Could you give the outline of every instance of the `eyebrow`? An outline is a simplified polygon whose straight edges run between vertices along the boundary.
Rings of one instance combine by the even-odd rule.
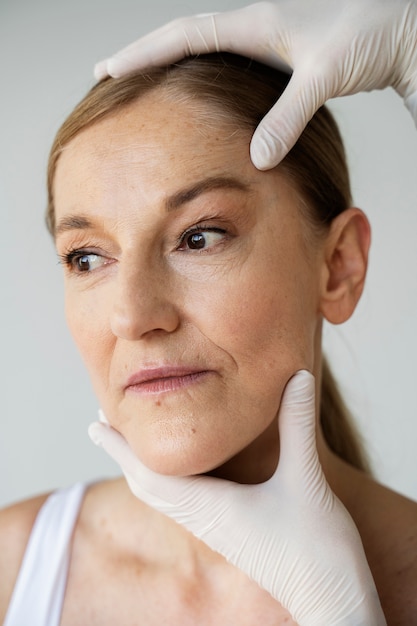
[[[192,201],[200,195],[216,189],[233,189],[244,192],[250,190],[250,185],[234,177],[217,176],[204,179],[196,183],[191,186],[181,190],[166,198],[164,202],[166,211],[170,212],[178,209],[185,204]],[[82,215],[69,215],[62,218],[58,223],[55,230],[55,237],[64,232],[72,230],[85,230],[93,227],[93,223],[86,217]]]
[[[238,179],[231,177],[217,176],[204,179],[190,187],[179,191],[169,197],[165,201],[165,206],[168,213],[179,208],[183,205],[193,200],[202,194],[217,189],[233,189],[241,191],[249,191],[249,185]]]
[[[92,228],[93,224],[90,220],[83,216],[74,215],[70,215],[61,219],[56,226],[54,235],[56,236],[66,231],[75,230],[81,230],[85,229]]]

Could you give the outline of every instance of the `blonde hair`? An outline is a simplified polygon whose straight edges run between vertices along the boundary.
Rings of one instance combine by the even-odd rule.
[[[78,134],[104,117],[117,113],[151,91],[159,89],[162,97],[168,97],[177,102],[200,103],[201,109],[202,125],[221,119],[228,121],[236,127],[253,131],[286,87],[289,78],[286,74],[240,56],[225,53],[189,58],[169,67],[155,69],[145,74],[132,74],[119,79],[107,79],[95,85],[69,116],[58,132],[51,149],[48,168],[48,203],[46,220],[49,231],[54,235],[55,221],[53,183],[57,162],[64,147]],[[279,166],[297,188],[303,200],[302,209],[313,228],[319,230],[326,229],[334,218],[351,205],[350,181],[342,139],[335,121],[326,107],[321,107],[312,119],[296,144]],[[359,469],[369,471],[367,459],[350,415],[345,406],[327,363],[323,359],[320,417],[324,435],[329,446],[338,456]]]

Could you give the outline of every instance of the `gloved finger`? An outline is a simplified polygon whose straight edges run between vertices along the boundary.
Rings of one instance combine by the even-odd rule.
[[[301,77],[301,72],[295,71],[283,93],[276,103],[263,119],[257,128],[251,140],[250,153],[253,164],[260,170],[265,170],[273,168],[282,160],[295,144],[317,110],[326,100],[329,96],[324,92],[325,79],[314,78],[310,76],[307,81],[305,76]]]
[[[149,505],[185,526],[197,536],[201,537],[209,533],[216,522],[215,511],[223,499],[227,505],[230,486],[226,481],[209,477],[177,477],[160,475],[147,468],[134,454],[126,440],[114,429],[110,425],[99,422],[95,422],[90,425],[88,432],[92,442],[101,447],[119,464],[134,495]]]
[[[107,67],[108,60],[104,59],[97,63],[94,67],[94,77],[96,81],[100,81],[107,77],[108,76]]]
[[[253,5],[234,11],[205,14],[177,19],[141,38],[118,52],[108,59],[97,64],[95,70],[98,80],[107,74],[113,77],[119,77],[131,71],[138,71],[174,63],[185,57],[212,52],[233,52],[278,66],[288,68],[285,62],[280,63],[278,55],[267,49],[260,36],[254,38],[253,33],[265,31],[265,24],[269,24],[265,10],[261,10],[259,6]]]
[[[109,422],[107,418],[102,409],[100,409],[98,410],[99,422],[106,424],[109,424]]]
[[[153,506],[156,506],[158,500],[163,504],[175,501],[178,495],[182,493],[187,487],[187,478],[167,476],[160,475],[147,468],[136,456],[123,436],[109,425],[101,422],[94,422],[89,426],[88,433],[94,444],[104,449],[120,466],[125,474],[128,474],[134,481],[141,493],[140,497]]]
[[[155,67],[164,66],[175,62],[185,57],[210,52],[219,51],[219,46],[215,14],[183,18],[174,21],[141,38],[115,54],[106,61],[107,73],[111,76],[116,78],[132,71],[139,71]],[[103,66],[99,65],[99,69]]]

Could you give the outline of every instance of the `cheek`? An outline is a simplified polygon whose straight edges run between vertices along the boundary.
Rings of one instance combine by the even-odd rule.
[[[65,311],[67,324],[78,350],[87,369],[96,394],[101,395],[106,386],[108,375],[110,359],[113,349],[113,337],[109,330],[107,316],[103,314],[104,306],[98,306],[97,300],[85,295],[75,294],[66,294]]]
[[[126,342],[117,342],[110,330],[108,314],[112,296],[106,292],[67,294],[66,311],[68,324],[90,374],[94,389],[106,414],[113,424],[127,439],[135,451],[150,468],[163,473],[199,473],[212,468],[243,449],[269,426],[276,415],[284,386],[295,371],[302,368],[313,369],[313,338],[316,322],[312,275],[302,263],[290,270],[278,259],[270,260],[258,252],[255,263],[243,263],[226,273],[217,273],[203,280],[182,280],[174,292],[183,323],[178,333],[164,338],[175,343],[167,344],[187,354],[206,353],[224,365],[225,379],[181,398],[181,402],[166,400],[144,405],[139,401],[124,401],[110,386],[111,363],[119,371],[125,364]]]
[[[314,362],[314,340],[318,322],[317,307],[317,291],[314,286],[314,277],[302,265],[297,273],[280,271],[269,264],[262,263],[247,273],[243,271],[224,282],[220,290],[217,285],[206,285],[197,298],[189,298],[189,302],[195,302],[191,316],[196,319],[200,330],[215,344],[230,355],[237,362],[242,376],[247,372],[248,379],[244,383],[250,386],[262,385],[264,375],[267,380],[272,376],[283,376],[287,379],[298,369],[303,368],[312,369]]]

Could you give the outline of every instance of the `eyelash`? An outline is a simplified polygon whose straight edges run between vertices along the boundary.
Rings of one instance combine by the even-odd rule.
[[[96,252],[87,248],[74,248],[70,249],[62,255],[58,255],[59,263],[60,263],[76,274],[89,274],[92,270],[83,272],[75,267],[75,261],[85,256],[94,255],[99,256],[97,257],[103,256]]]
[[[183,246],[187,238],[194,234],[197,234],[205,232],[217,233],[223,235],[227,234],[226,230],[219,227],[215,227],[202,224],[198,224],[185,231],[180,237],[177,244],[177,249],[179,250],[183,249],[180,247]],[[194,251],[199,251],[194,249]],[[189,250],[193,251],[193,249]]]
[[[73,272],[78,275],[91,273],[92,270],[87,270],[83,271],[76,268],[75,263],[76,261],[84,256],[95,255],[99,257],[102,256],[96,252],[85,247],[83,248],[72,248],[63,254],[58,256],[59,262]],[[226,231],[223,228],[201,225],[201,224],[192,227],[183,233],[178,240],[176,249],[178,250],[185,249],[185,244],[187,238],[195,234],[206,232],[217,233],[223,235],[227,235]],[[204,252],[204,249],[199,250],[190,248],[188,249],[194,252]]]

